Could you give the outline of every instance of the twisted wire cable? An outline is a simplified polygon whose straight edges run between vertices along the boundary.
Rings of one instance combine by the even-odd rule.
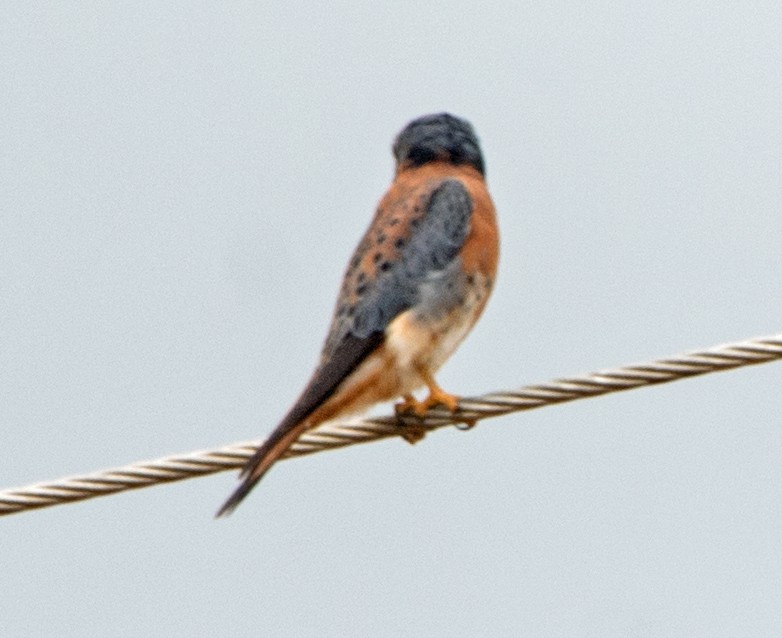
[[[465,424],[469,427],[481,419],[609,393],[673,381],[689,377],[782,359],[782,333],[776,335],[713,347],[639,365],[602,370],[589,374],[523,387],[514,391],[495,392],[478,397],[462,398],[455,414],[441,408],[431,409],[423,418],[407,415],[370,418],[324,425],[303,435],[288,451],[285,458],[396,436],[417,438],[424,433],[444,426]],[[0,515],[71,502],[242,467],[263,440],[253,440],[216,449],[171,456],[84,475],[0,491]]]

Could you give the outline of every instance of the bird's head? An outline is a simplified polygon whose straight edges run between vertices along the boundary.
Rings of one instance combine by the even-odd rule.
[[[477,137],[470,122],[447,113],[439,113],[420,117],[409,123],[398,135],[393,145],[393,153],[396,160],[398,169],[420,166],[435,161],[443,161],[458,165],[471,165],[483,175],[485,171],[484,162]]]

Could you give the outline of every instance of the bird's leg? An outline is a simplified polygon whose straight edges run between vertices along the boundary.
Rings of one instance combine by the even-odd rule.
[[[418,368],[419,373],[424,381],[429,391],[429,395],[419,402],[412,394],[403,394],[403,400],[394,406],[398,416],[411,412],[420,418],[424,417],[429,408],[439,405],[443,405],[452,413],[457,412],[459,399],[458,397],[444,391],[436,382],[431,374],[423,368]],[[400,423],[401,430],[399,434],[412,445],[424,437],[426,430],[423,426],[412,423]],[[460,420],[465,426],[459,429],[469,429],[475,426],[477,420],[473,418]]]
[[[419,416],[423,416],[429,408],[438,405],[443,405],[452,413],[457,411],[459,398],[456,396],[446,392],[436,383],[433,376],[423,369],[419,371],[429,391],[429,396],[419,403],[415,411]]]
[[[436,382],[431,374],[423,368],[419,368],[418,371],[427,387],[429,391],[429,395],[424,399],[420,401],[416,400],[411,394],[404,395],[402,402],[396,404],[395,409],[397,414],[412,412],[422,418],[430,408],[439,405],[444,405],[450,412],[456,412],[458,408],[458,397],[444,391]]]

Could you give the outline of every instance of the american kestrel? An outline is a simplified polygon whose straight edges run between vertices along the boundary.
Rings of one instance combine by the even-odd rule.
[[[373,220],[349,262],[317,369],[297,401],[241,471],[242,483],[219,510],[218,517],[231,512],[302,433],[327,421],[362,412],[376,403],[402,397],[396,411],[410,411],[422,417],[430,407],[440,404],[455,412],[459,398],[440,389],[433,376],[477,322],[492,289],[498,261],[499,240],[494,207],[484,181],[484,163],[478,140],[470,123],[447,113],[427,115],[408,123],[392,144],[396,165],[395,179],[379,204]],[[429,396],[420,402],[411,393],[426,385]]]

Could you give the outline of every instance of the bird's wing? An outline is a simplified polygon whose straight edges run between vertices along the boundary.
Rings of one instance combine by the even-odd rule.
[[[422,214],[405,219],[395,227],[395,251],[373,277],[358,279],[355,274],[369,246],[374,224],[357,249],[345,278],[342,297],[350,297],[352,291],[356,303],[337,306],[319,365],[307,386],[289,412],[248,462],[242,472],[243,482],[218,512],[218,516],[228,513],[235,508],[271,466],[306,429],[305,419],[329,398],[343,381],[374,351],[382,344],[385,328],[400,314],[417,304],[421,286],[435,274],[447,268],[457,256],[469,232],[473,202],[463,182],[449,177],[436,185],[422,207]],[[349,290],[352,281],[358,290]]]

